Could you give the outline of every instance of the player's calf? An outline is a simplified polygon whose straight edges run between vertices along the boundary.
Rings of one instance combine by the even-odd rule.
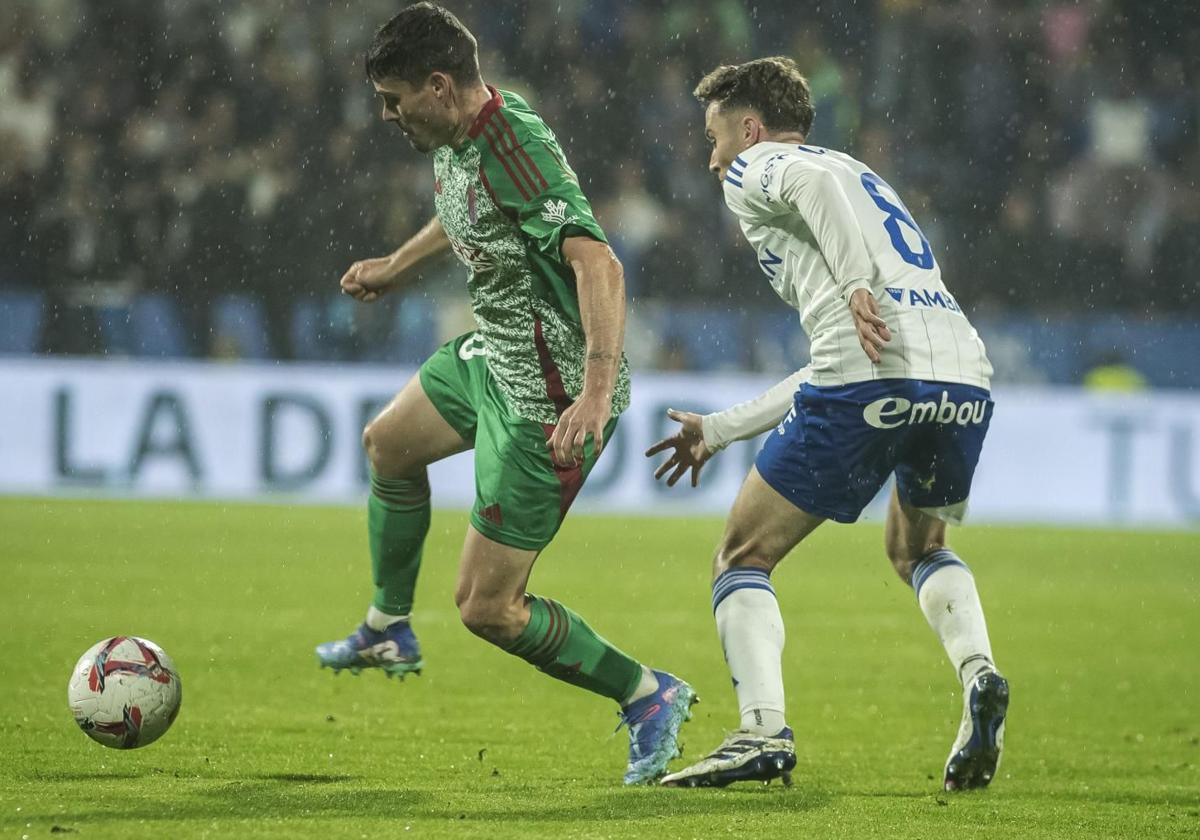
[[[507,599],[487,598],[475,596],[456,598],[462,624],[473,634],[501,648],[507,648],[519,636],[529,620],[529,613],[524,604],[524,598],[516,602]]]

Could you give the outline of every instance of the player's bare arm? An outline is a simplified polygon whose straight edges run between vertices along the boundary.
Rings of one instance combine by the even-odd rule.
[[[400,287],[417,276],[413,269],[430,258],[446,251],[449,247],[449,241],[437,216],[434,216],[421,230],[390,255],[354,262],[341,279],[340,284],[343,293],[363,302],[372,302],[385,293]]]
[[[580,315],[586,342],[586,356],[582,391],[572,405],[563,412],[547,444],[555,461],[563,465],[574,465],[583,458],[583,448],[588,435],[593,438],[597,456],[603,450],[604,428],[611,416],[611,402],[621,359],[625,322],[625,292],[622,266],[607,244],[588,237],[570,237],[563,241],[562,253],[574,272],[579,298]]]

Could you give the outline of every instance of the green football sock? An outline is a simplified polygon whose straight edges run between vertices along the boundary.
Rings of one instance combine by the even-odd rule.
[[[374,606],[380,611],[393,615],[406,615],[411,612],[415,587],[421,561],[423,544],[430,525],[430,493],[427,475],[423,471],[418,478],[389,479],[372,475],[368,509],[369,541],[375,587]]]
[[[525,660],[550,676],[620,702],[633,693],[642,675],[642,665],[598,635],[575,613],[553,600],[526,595],[532,617],[521,635],[507,648],[508,652]]]

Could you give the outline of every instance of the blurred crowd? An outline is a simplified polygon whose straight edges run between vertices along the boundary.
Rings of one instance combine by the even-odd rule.
[[[971,312],[1200,312],[1200,140],[1200,12],[1196,3],[1125,0],[861,0],[855,3],[753,0],[444,0],[479,37],[485,80],[523,93],[555,129],[625,264],[634,312],[685,304],[719,312],[771,306],[771,295],[707,171],[701,109],[689,91],[712,66],[769,54],[792,55],[811,80],[818,114],[809,142],[847,150],[878,170],[901,194],[935,248],[946,282]],[[169,297],[180,315],[191,355],[228,353],[212,323],[214,300],[232,294],[261,308],[269,356],[299,356],[294,321],[297,301],[329,301],[348,263],[394,249],[432,213],[431,164],[381,124],[360,57],[374,30],[402,5],[396,0],[5,0],[0,15],[0,289],[42,293],[47,313],[37,347],[50,352],[104,352],[93,314],[150,295]],[[339,340],[348,359],[393,324],[394,304],[352,308]],[[428,271],[419,290],[428,300],[462,303],[461,271],[447,261]],[[664,340],[652,360],[664,367],[688,367],[687,350]]]

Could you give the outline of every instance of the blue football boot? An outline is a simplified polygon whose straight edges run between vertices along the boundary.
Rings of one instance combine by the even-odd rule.
[[[1006,714],[1009,701],[1009,686],[1004,677],[992,670],[987,670],[974,678],[964,696],[964,708],[962,722],[945,767],[944,778],[944,790],[951,791],[984,788],[992,781],[998,768],[1002,754]]]
[[[423,664],[418,641],[408,621],[398,621],[381,631],[374,630],[364,623],[346,639],[322,644],[316,647],[316,654],[322,668],[327,667],[332,668],[335,674],[347,669],[357,676],[363,669],[374,668],[382,669],[389,678],[397,674],[402,678],[409,673],[420,674]]]
[[[691,706],[699,700],[691,685],[666,672],[652,671],[658,682],[658,691],[631,703],[620,712],[621,725],[628,725],[630,737],[629,761],[623,782],[627,785],[651,783],[663,775],[669,761],[682,754],[678,745],[678,735],[683,724],[691,718]]]

